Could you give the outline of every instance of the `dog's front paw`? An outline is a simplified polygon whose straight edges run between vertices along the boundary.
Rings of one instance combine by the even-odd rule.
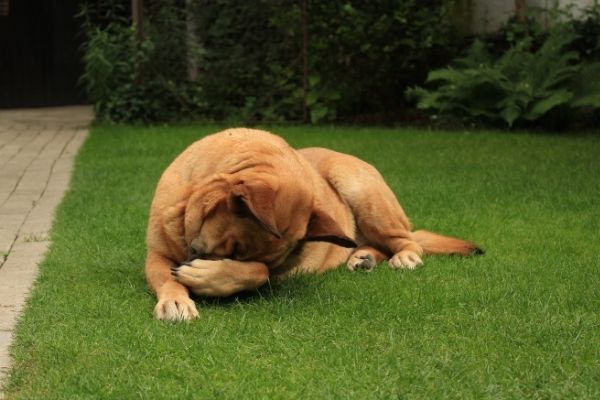
[[[401,251],[393,256],[389,261],[390,268],[398,269],[414,269],[423,264],[421,258],[416,252],[408,250],[404,250],[406,251]]]
[[[199,313],[193,300],[186,296],[182,296],[175,298],[168,298],[159,300],[154,309],[153,315],[157,320],[178,321],[188,321],[198,317]]]
[[[362,270],[369,272],[376,266],[376,260],[373,254],[372,254],[367,250],[358,250],[350,256],[347,262],[347,266],[351,271]]]
[[[188,287],[191,292],[199,296],[216,297],[225,297],[237,292],[243,288],[235,275],[230,268],[227,268],[227,263],[232,260],[209,260],[197,259],[177,267],[171,267],[171,275],[176,278],[178,282]]]

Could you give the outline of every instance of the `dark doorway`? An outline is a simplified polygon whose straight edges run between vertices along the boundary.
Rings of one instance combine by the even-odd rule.
[[[83,38],[80,32],[80,22],[73,17],[79,10],[80,0],[0,0],[5,10],[0,15],[0,108],[16,107],[51,106],[86,103],[83,88],[77,83],[82,71],[81,56],[79,50]]]

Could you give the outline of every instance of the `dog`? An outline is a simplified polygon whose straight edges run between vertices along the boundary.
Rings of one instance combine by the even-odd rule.
[[[260,130],[236,128],[210,135],[192,144],[177,157],[160,177],[151,206],[147,234],[147,253],[145,272],[150,289],[156,294],[157,302],[153,314],[159,320],[189,320],[198,316],[197,308],[189,293],[201,296],[220,297],[260,287],[271,278],[285,277],[299,273],[322,273],[345,263],[350,270],[370,270],[386,259],[391,268],[412,269],[422,265],[422,254],[454,254],[469,255],[481,253],[480,247],[469,241],[445,236],[422,230],[413,232],[409,220],[392,191],[374,167],[356,157],[322,148],[294,149],[279,136]]]

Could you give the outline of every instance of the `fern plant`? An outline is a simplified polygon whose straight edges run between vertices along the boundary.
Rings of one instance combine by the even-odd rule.
[[[577,52],[568,50],[569,46],[579,37],[566,25],[558,25],[550,31],[546,39],[539,48],[532,50],[532,39],[528,37],[521,39],[498,58],[494,58],[487,50],[485,43],[479,40],[475,41],[465,57],[457,59],[450,67],[431,71],[426,82],[432,89],[419,87],[408,89],[407,96],[416,100],[419,108],[446,114],[460,115],[469,119],[505,124],[510,127],[525,121],[535,121],[545,116],[558,107],[600,107],[600,87],[577,85],[578,77],[582,70]],[[582,68],[588,70],[590,66]]]

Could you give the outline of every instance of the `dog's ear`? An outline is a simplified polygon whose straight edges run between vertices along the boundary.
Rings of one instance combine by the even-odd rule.
[[[184,214],[186,239],[189,243],[194,238],[189,235],[195,235],[200,229],[204,219],[214,211],[220,203],[226,200],[229,186],[228,182],[218,177],[212,177],[206,181],[199,184],[188,186],[185,190],[187,193],[181,197],[187,197],[187,200],[183,201],[180,205]]]
[[[232,185],[228,201],[228,207],[230,211],[242,217],[248,217],[252,218],[263,228],[278,238],[283,237],[276,226],[275,213],[275,190],[267,184],[259,181],[249,184],[243,182]]]
[[[313,210],[308,226],[306,235],[304,239],[306,241],[320,241],[332,243],[342,247],[353,248],[358,246],[352,239],[345,235],[340,227],[333,218],[323,211],[317,208]]]

